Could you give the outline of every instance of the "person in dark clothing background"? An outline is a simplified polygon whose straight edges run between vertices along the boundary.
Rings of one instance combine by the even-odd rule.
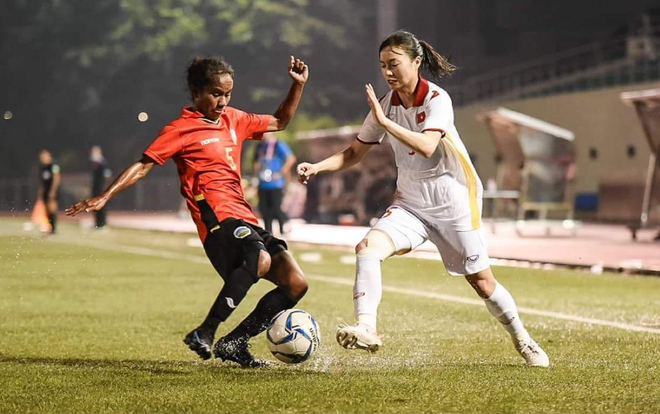
[[[285,224],[288,220],[287,214],[281,210],[281,206],[287,185],[290,181],[291,169],[296,162],[296,158],[289,146],[283,141],[277,139],[275,134],[267,133],[257,147],[254,154],[254,171],[258,174],[259,184],[258,192],[259,202],[258,207],[264,221],[264,227],[267,231],[272,233],[272,220],[277,219],[281,235],[285,233]]]
[[[91,196],[94,197],[101,195],[107,184],[107,182],[112,175],[111,170],[107,167],[107,162],[103,155],[102,150],[100,146],[93,146],[90,151],[90,160],[92,164],[92,189]],[[95,227],[99,229],[104,228],[106,224],[106,215],[107,207],[105,207],[100,210],[95,212]]]
[[[55,234],[56,232],[58,201],[57,201],[60,182],[60,169],[58,165],[54,163],[50,151],[44,149],[39,152],[40,166],[40,183],[38,195],[38,200],[42,200],[46,208],[48,220],[50,227],[50,233]]]

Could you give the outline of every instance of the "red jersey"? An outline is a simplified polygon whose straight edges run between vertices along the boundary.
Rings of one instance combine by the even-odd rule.
[[[261,133],[266,132],[272,116],[248,113],[226,106],[220,118],[216,121],[205,118],[203,114],[190,108],[184,108],[179,119],[173,121],[163,128],[156,138],[143,153],[161,166],[171,157],[177,166],[181,186],[180,189],[197,227],[200,238],[204,243],[207,232],[195,199],[203,196],[214,211],[219,221],[231,217],[241,219],[256,225],[258,222],[245,198],[241,183],[240,166],[242,145],[245,139],[261,139]]]

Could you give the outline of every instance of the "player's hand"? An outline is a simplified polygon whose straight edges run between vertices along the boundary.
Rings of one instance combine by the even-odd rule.
[[[301,163],[297,166],[298,180],[301,184],[307,184],[310,178],[318,173],[318,167],[313,164],[304,162],[306,163]]]
[[[309,71],[308,67],[302,60],[294,58],[294,56],[290,56],[290,59],[288,67],[288,72],[293,81],[303,86],[307,81],[309,75]]]
[[[101,210],[104,207],[108,200],[101,196],[97,196],[79,202],[73,205],[65,210],[65,214],[72,217],[82,212],[92,212]]]
[[[372,113],[374,118],[379,124],[384,126],[389,120],[385,115],[383,111],[379,101],[371,84],[366,84],[365,87],[367,98],[368,103],[371,108]]]

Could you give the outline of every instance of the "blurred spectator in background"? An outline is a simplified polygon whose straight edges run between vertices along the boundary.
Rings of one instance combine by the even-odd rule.
[[[254,170],[259,178],[258,195],[259,200],[258,207],[264,221],[264,228],[272,234],[272,219],[277,219],[279,226],[280,234],[284,234],[288,217],[281,207],[286,187],[290,181],[291,169],[296,162],[296,158],[289,146],[283,141],[277,139],[276,135],[268,132],[258,145],[254,154]]]
[[[40,166],[40,183],[37,201],[41,201],[45,206],[50,227],[49,231],[52,235],[56,233],[56,227],[58,203],[57,200],[60,181],[60,169],[58,165],[54,163],[50,151],[44,149],[39,152]]]
[[[92,147],[90,151],[90,160],[92,164],[92,175],[91,196],[94,197],[101,195],[104,189],[105,189],[112,174],[111,170],[107,167],[107,162],[103,155],[101,147],[97,145]],[[107,207],[105,207],[95,212],[95,226],[99,229],[104,228],[106,224],[106,211]]]

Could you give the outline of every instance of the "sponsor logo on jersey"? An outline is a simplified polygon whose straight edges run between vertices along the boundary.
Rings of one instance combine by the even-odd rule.
[[[416,114],[416,120],[417,124],[419,124],[425,121],[426,117],[426,115],[424,111],[421,112]]]
[[[209,138],[211,139],[207,139],[200,141],[200,144],[203,146],[219,141],[219,138]]]
[[[478,258],[479,260],[479,256],[478,254],[476,255],[468,256],[467,259],[468,262],[473,263],[477,262]]]
[[[356,300],[361,297],[365,296],[365,292],[358,292],[353,295],[353,299]]]
[[[233,299],[230,297],[225,297],[226,301],[228,306],[233,309],[236,308],[236,304],[235,306]]]
[[[230,134],[234,145],[237,145],[237,135],[234,129],[230,129]]]
[[[239,226],[234,230],[233,234],[235,238],[242,239],[250,235],[252,231],[248,227],[244,226]]]

